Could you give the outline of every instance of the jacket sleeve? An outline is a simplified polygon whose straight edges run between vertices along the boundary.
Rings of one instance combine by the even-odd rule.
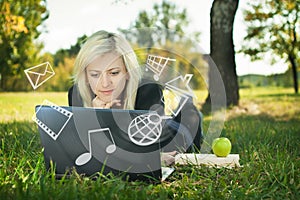
[[[155,83],[146,83],[144,84],[138,88],[136,100],[135,105],[135,109],[138,110],[154,110],[158,112],[158,114],[163,115],[164,115],[163,90],[162,86],[159,85]]]
[[[189,98],[185,103],[182,108],[181,112],[174,118],[174,121],[183,125],[186,127],[190,134],[193,139],[193,146],[190,146],[187,151],[189,152],[194,151],[198,151],[201,149],[201,145],[203,142],[204,137],[203,135],[202,124],[203,118],[202,114],[196,107],[193,102],[192,98]]]
[[[185,103],[182,108],[178,115],[175,116],[171,119],[167,119],[161,137],[162,144],[164,151],[172,151],[176,150],[180,152],[184,151],[185,152],[199,152],[201,148],[201,145],[203,141],[202,122],[202,115],[200,111],[196,108],[191,99]]]
[[[195,151],[200,150],[203,138],[202,127],[202,116],[200,112],[195,106],[191,97],[189,100],[183,105],[182,109],[177,116],[173,116],[173,118],[167,120],[164,126],[160,141],[165,151],[180,150],[178,149],[174,149],[176,146],[185,148],[187,152],[191,152]],[[139,87],[137,94],[135,109],[146,110],[155,110],[160,116],[164,116],[164,110],[163,87],[154,82],[152,82]],[[180,102],[181,106],[184,103]]]

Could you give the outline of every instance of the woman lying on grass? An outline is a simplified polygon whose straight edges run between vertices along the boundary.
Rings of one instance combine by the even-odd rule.
[[[88,38],[79,52],[75,62],[74,75],[74,84],[70,89],[68,95],[69,105],[74,106],[91,107],[103,109],[152,110],[156,111],[160,116],[164,116],[163,91],[162,86],[154,82],[144,79],[143,75],[135,54],[131,46],[124,38],[117,34],[104,31],[98,31]],[[175,152],[184,149],[190,151],[195,148],[200,149],[200,145],[202,137],[201,120],[199,113],[196,108],[190,100],[184,107],[181,113],[172,119],[165,120],[167,125],[164,127],[160,142],[164,148],[163,150],[172,153],[164,154],[163,160],[168,164],[174,163]],[[182,139],[179,143],[190,145],[187,147],[181,147],[167,148],[167,144],[174,138],[176,134],[182,134]],[[181,124],[183,114],[190,119],[183,120],[190,123]],[[185,141],[189,137],[190,141]]]

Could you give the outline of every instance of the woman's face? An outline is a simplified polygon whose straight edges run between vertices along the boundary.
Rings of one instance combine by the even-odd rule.
[[[125,88],[128,77],[126,67],[121,56],[117,55],[114,53],[107,53],[97,57],[87,66],[86,71],[87,78],[91,88],[95,95],[101,100],[105,102],[110,102],[113,100],[118,99]]]

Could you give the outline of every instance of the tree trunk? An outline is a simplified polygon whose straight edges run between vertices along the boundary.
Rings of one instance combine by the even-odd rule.
[[[294,59],[295,57],[291,55],[289,55],[289,60],[291,64],[292,68],[293,76],[294,88],[295,94],[298,94],[298,80],[297,67],[295,59]]]
[[[7,91],[7,75],[5,75],[1,74],[1,87],[0,91]]]
[[[219,81],[223,82],[225,88],[226,98],[226,102],[225,106],[233,105],[237,105],[239,100],[239,91],[237,76],[236,71],[235,54],[233,42],[233,27],[234,19],[238,5],[239,0],[214,0],[211,10],[210,17],[211,20],[210,25],[211,34],[210,39],[210,55],[216,67],[213,67],[210,63],[209,74],[209,94],[206,100],[204,107],[212,103],[212,99],[219,99],[220,93],[220,87],[218,84]],[[216,71],[220,73],[222,80],[217,80]]]

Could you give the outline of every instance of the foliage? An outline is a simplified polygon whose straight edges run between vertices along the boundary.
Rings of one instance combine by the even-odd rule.
[[[255,87],[266,87],[270,86],[285,87],[289,88],[293,86],[293,82],[290,78],[292,74],[292,72],[290,68],[288,71],[282,74],[275,74],[266,76],[264,75],[257,75],[251,74],[240,76],[238,77],[239,85],[240,88]],[[297,77],[300,77],[300,73],[298,73],[299,76]]]
[[[202,54],[197,52],[179,51],[188,47],[181,43],[173,43],[165,49],[157,48],[152,48],[148,50],[141,49],[133,45],[140,64],[141,64],[144,71],[146,68],[146,63],[148,54],[153,55],[161,56],[167,58],[175,59],[177,62],[168,61],[167,66],[163,70],[159,78],[161,83],[169,81],[170,77],[185,76],[185,74],[191,74],[193,75],[191,80],[190,85],[194,90],[207,89],[206,81],[207,79],[207,68],[208,70],[207,64],[204,60]],[[145,72],[144,75],[152,80],[152,77],[147,76],[153,76],[153,72],[149,73]]]
[[[1,11],[0,20],[1,27],[0,32],[0,53],[1,55],[0,60],[1,90],[15,90],[18,88],[26,89],[26,85],[19,79],[24,79],[25,76],[23,70],[26,68],[36,65],[41,61],[39,52],[43,46],[36,41],[42,30],[42,22],[49,16],[46,7],[46,0],[2,0],[0,4]]]
[[[195,32],[189,38],[185,30],[189,24],[187,13],[185,8],[178,8],[177,5],[171,2],[165,0],[158,4],[154,4],[152,10],[144,10],[139,13],[136,20],[132,22],[128,29],[119,29],[131,43],[132,43],[141,63],[145,63],[147,59],[147,55],[150,54],[176,59],[176,63],[170,65],[172,68],[171,72],[164,72],[165,76],[172,75],[170,76],[179,75],[183,75],[187,73],[193,74],[192,83],[195,89],[202,89],[206,88],[205,81],[207,77],[207,67],[205,62],[204,62],[202,53],[197,46],[197,42],[201,33]]]
[[[253,1],[249,2],[248,9],[244,11],[245,20],[248,26],[247,30],[248,34],[245,38],[247,42],[243,46],[242,51],[247,54],[251,55],[252,59],[260,59],[267,52],[271,50],[280,58],[285,57],[291,52],[295,51],[296,52],[299,47],[299,43],[294,45],[293,42],[299,42],[299,30],[297,30],[297,26],[300,21],[300,1],[291,1],[287,0],[283,1],[275,1],[265,0],[263,1]],[[272,57],[274,62],[276,62],[276,57]],[[293,31],[297,31],[296,36]]]
[[[66,91],[72,86],[73,82],[72,78],[72,74],[74,66],[75,59],[80,49],[82,44],[87,37],[85,34],[77,39],[77,42],[73,45],[69,46],[71,47],[67,49],[60,49],[54,54],[46,53],[42,56],[44,60],[46,60],[50,62],[53,66],[55,72],[55,76],[48,80],[42,87],[37,90],[42,91]]]
[[[47,172],[44,165],[43,152],[37,130],[37,125],[29,121],[24,122],[21,115],[0,125],[0,193],[1,199],[300,199],[300,182],[299,141],[300,143],[299,130],[300,115],[299,95],[292,95],[292,89],[277,90],[278,88],[255,88],[250,90],[241,89],[241,101],[246,104],[254,102],[258,105],[262,112],[256,115],[245,113],[241,115],[235,115],[226,120],[222,135],[230,139],[233,146],[232,153],[239,153],[242,167],[233,169],[186,166],[175,166],[176,170],[165,182],[156,185],[140,182],[128,182],[114,176],[101,176],[96,181],[74,173],[69,178],[65,177],[59,180],[55,178],[53,169]],[[42,100],[44,95],[49,96],[58,104],[65,104],[65,99],[61,98],[66,93],[35,93]],[[23,110],[17,105],[23,105],[23,96],[12,92],[5,104],[14,101],[17,110]],[[205,116],[204,121],[204,128],[207,129],[209,125],[209,116]],[[3,94],[1,94],[0,99],[3,99]],[[1,107],[7,107],[4,103]],[[4,117],[1,112],[0,118]]]
[[[173,3],[165,0],[160,4],[154,4],[152,10],[144,10],[139,13],[136,21],[132,22],[127,30],[120,29],[121,32],[126,33],[126,36],[129,40],[138,44],[142,47],[151,48],[154,44],[158,44],[163,45],[167,41],[177,41],[183,38],[185,33],[185,30],[188,26],[189,22],[187,17],[187,13],[186,9],[180,9]],[[195,39],[193,40],[198,40],[199,32],[194,34]],[[155,31],[149,31],[149,29],[153,29]],[[131,31],[135,29],[137,31]]]
[[[73,69],[74,67],[75,57],[68,57],[66,56],[62,62],[58,62],[60,63],[56,66],[55,67],[55,71],[56,75],[52,78],[51,78],[47,84],[44,89],[47,91],[66,91],[71,87],[73,83],[72,76]]]
[[[72,73],[74,68],[74,64],[76,56],[79,51],[83,41],[88,37],[84,35],[77,39],[77,42],[73,45],[69,46],[71,47],[67,49],[59,49],[55,54],[45,53],[41,56],[43,60],[47,60],[51,65],[55,73],[55,76],[54,76],[45,82],[42,86],[37,89],[39,91],[66,91],[72,86],[73,82],[72,77]],[[28,84],[26,78],[24,78],[24,84]]]
[[[253,60],[261,59],[267,55],[271,58],[271,63],[276,63],[279,59],[283,59],[287,63],[289,63],[293,70],[293,75],[295,91],[298,92],[297,69],[297,63],[300,59],[299,55],[300,39],[300,29],[299,25],[300,21],[300,1],[296,0],[292,1],[288,0],[263,0],[259,1],[250,1],[247,10],[244,10],[244,18],[247,24],[247,33],[244,44],[242,47],[241,52],[250,55]]]
[[[32,89],[23,71],[24,69],[35,66],[43,62],[49,61],[55,72],[55,76],[48,80],[48,81],[36,90],[41,91],[66,91],[72,83],[71,79],[74,60],[82,44],[86,39],[88,35],[84,35],[78,38],[75,44],[66,49],[60,49],[54,54],[46,53],[39,55],[43,44],[38,44],[35,40],[43,30],[42,23],[48,16],[48,12],[46,9],[46,0],[40,0],[17,2],[13,4],[9,0],[5,0],[2,7],[8,17],[10,12],[14,20],[10,23],[3,23],[4,28],[1,34],[6,34],[10,33],[9,40],[4,41],[4,37],[0,37],[0,44],[2,41],[0,48],[0,52],[3,52],[1,61],[0,77],[2,85],[0,90],[9,91],[24,91]],[[193,41],[198,40],[199,33],[194,34],[194,40],[183,37],[183,33],[188,24],[186,10],[177,8],[176,5],[163,0],[162,4],[155,4],[151,11],[142,11],[139,16],[140,20],[137,20],[133,26],[137,28],[157,26],[159,30],[154,33],[157,35],[151,35],[155,38],[155,43],[159,43],[174,54],[178,58],[174,71],[181,73],[194,73],[193,84],[194,89],[205,88],[206,68],[201,55],[197,51]],[[145,39],[144,42],[151,41],[142,31],[137,36],[136,32],[130,28],[130,33],[126,34],[130,39],[130,43],[134,46],[140,44],[135,49],[141,53],[139,58],[141,63],[145,63],[146,59],[145,55],[147,54],[149,49],[141,49],[140,47],[146,44],[141,40]],[[159,50],[153,48],[152,53],[159,54]],[[2,17],[0,20],[5,21],[7,17]],[[178,40],[171,44],[170,41],[174,39]],[[7,49],[12,44],[11,50]],[[165,35],[164,39],[161,35]],[[153,34],[154,32],[148,32]]]

